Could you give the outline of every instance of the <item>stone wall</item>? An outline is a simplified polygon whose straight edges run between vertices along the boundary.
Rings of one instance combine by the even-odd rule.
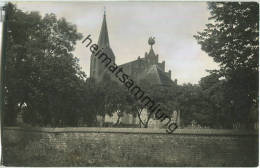
[[[172,134],[166,134],[165,130],[143,129],[134,128],[130,129],[114,128],[47,128],[29,129],[9,127],[4,129],[3,134],[3,161],[4,165],[13,166],[258,166],[258,133],[254,132],[244,132],[228,130],[223,130],[201,129],[202,130],[182,129],[177,130]]]

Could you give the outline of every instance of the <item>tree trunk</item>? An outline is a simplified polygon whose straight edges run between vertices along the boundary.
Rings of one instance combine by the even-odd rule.
[[[137,111],[137,115],[139,120],[139,127],[142,128],[142,124],[145,128],[145,123],[142,121],[141,116],[140,116],[143,109]],[[139,113],[139,111],[140,111],[140,112]]]
[[[11,126],[15,126],[16,122],[17,113],[15,107],[16,104],[10,101],[9,102],[6,107],[4,111],[5,112],[3,118],[4,116],[4,125],[7,126],[5,125]]]
[[[144,127],[147,128],[148,128],[148,124],[150,120],[152,115],[153,115],[153,113],[149,113],[147,120]]]
[[[105,122],[105,115],[102,115],[102,120],[101,118],[100,126],[103,127]]]
[[[148,121],[146,121],[144,127],[144,128],[148,128]]]
[[[181,125],[180,112],[180,110],[177,110],[177,126],[180,127]]]
[[[120,120],[121,116],[119,114],[116,122],[114,125],[116,126],[119,125]]]

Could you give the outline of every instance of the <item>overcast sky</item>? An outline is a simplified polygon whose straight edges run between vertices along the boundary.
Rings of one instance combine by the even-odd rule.
[[[70,22],[77,25],[78,31],[85,36],[91,33],[92,41],[97,42],[103,18],[104,6],[106,7],[107,21],[111,47],[114,52],[116,59],[118,65],[134,60],[139,56],[144,57],[145,52],[149,52],[148,38],[153,35],[155,38],[154,52],[159,55],[159,62],[166,60],[166,71],[172,70],[172,79],[177,79],[179,84],[186,83],[198,83],[200,78],[207,75],[206,69],[216,69],[218,66],[214,63],[212,58],[202,51],[193,36],[197,32],[203,30],[208,22],[209,13],[206,2],[17,2],[17,7],[25,11],[38,11],[43,15],[46,13],[54,13],[59,17],[64,17]],[[83,70],[89,75],[90,64],[90,51],[79,41],[73,54],[80,59],[80,64]]]

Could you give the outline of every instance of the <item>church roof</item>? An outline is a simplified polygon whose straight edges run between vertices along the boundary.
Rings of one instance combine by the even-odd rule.
[[[115,61],[115,57],[113,51],[110,47],[109,38],[107,25],[106,20],[106,14],[104,13],[102,25],[100,32],[98,43],[99,48],[103,48],[103,53],[107,54],[109,57],[113,59],[113,61]]]
[[[140,58],[135,60],[119,65],[119,67],[123,67],[128,65],[131,64],[135,64],[140,61],[144,61],[144,58]]]
[[[104,12],[104,15],[101,29],[98,42],[98,46],[101,47],[105,48],[106,47],[110,47],[109,40],[107,25],[106,20],[106,15]]]
[[[139,81],[142,80],[146,80],[150,81],[153,85],[161,85],[168,86],[173,84],[173,81],[157,66],[159,65],[152,65],[147,71],[143,72],[144,73],[140,75],[139,80]]]
[[[151,46],[151,48],[148,55],[150,57],[155,57],[155,54],[153,48]]]

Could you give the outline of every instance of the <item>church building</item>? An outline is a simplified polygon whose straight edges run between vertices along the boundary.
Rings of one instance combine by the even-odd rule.
[[[171,70],[165,73],[165,61],[159,62],[159,55],[154,52],[153,46],[155,43],[154,37],[150,37],[148,40],[148,44],[151,46],[150,51],[145,53],[143,58],[135,57],[137,59],[117,66],[123,68],[124,72],[130,76],[137,83],[142,80],[147,80],[153,85],[158,85],[169,86],[174,83],[171,79]],[[116,63],[116,58],[110,45],[107,25],[106,20],[106,14],[104,13],[101,29],[99,36],[98,43],[99,48],[102,48],[103,52],[107,54],[114,63]],[[94,54],[91,55],[90,72],[90,78],[94,78],[98,82],[102,82],[104,75],[109,73],[102,63],[96,58]],[[122,117],[121,122],[128,124],[137,124],[136,122],[137,120],[132,116],[127,114]],[[113,118],[106,116],[105,121],[108,122],[114,122],[116,119],[116,117]]]

